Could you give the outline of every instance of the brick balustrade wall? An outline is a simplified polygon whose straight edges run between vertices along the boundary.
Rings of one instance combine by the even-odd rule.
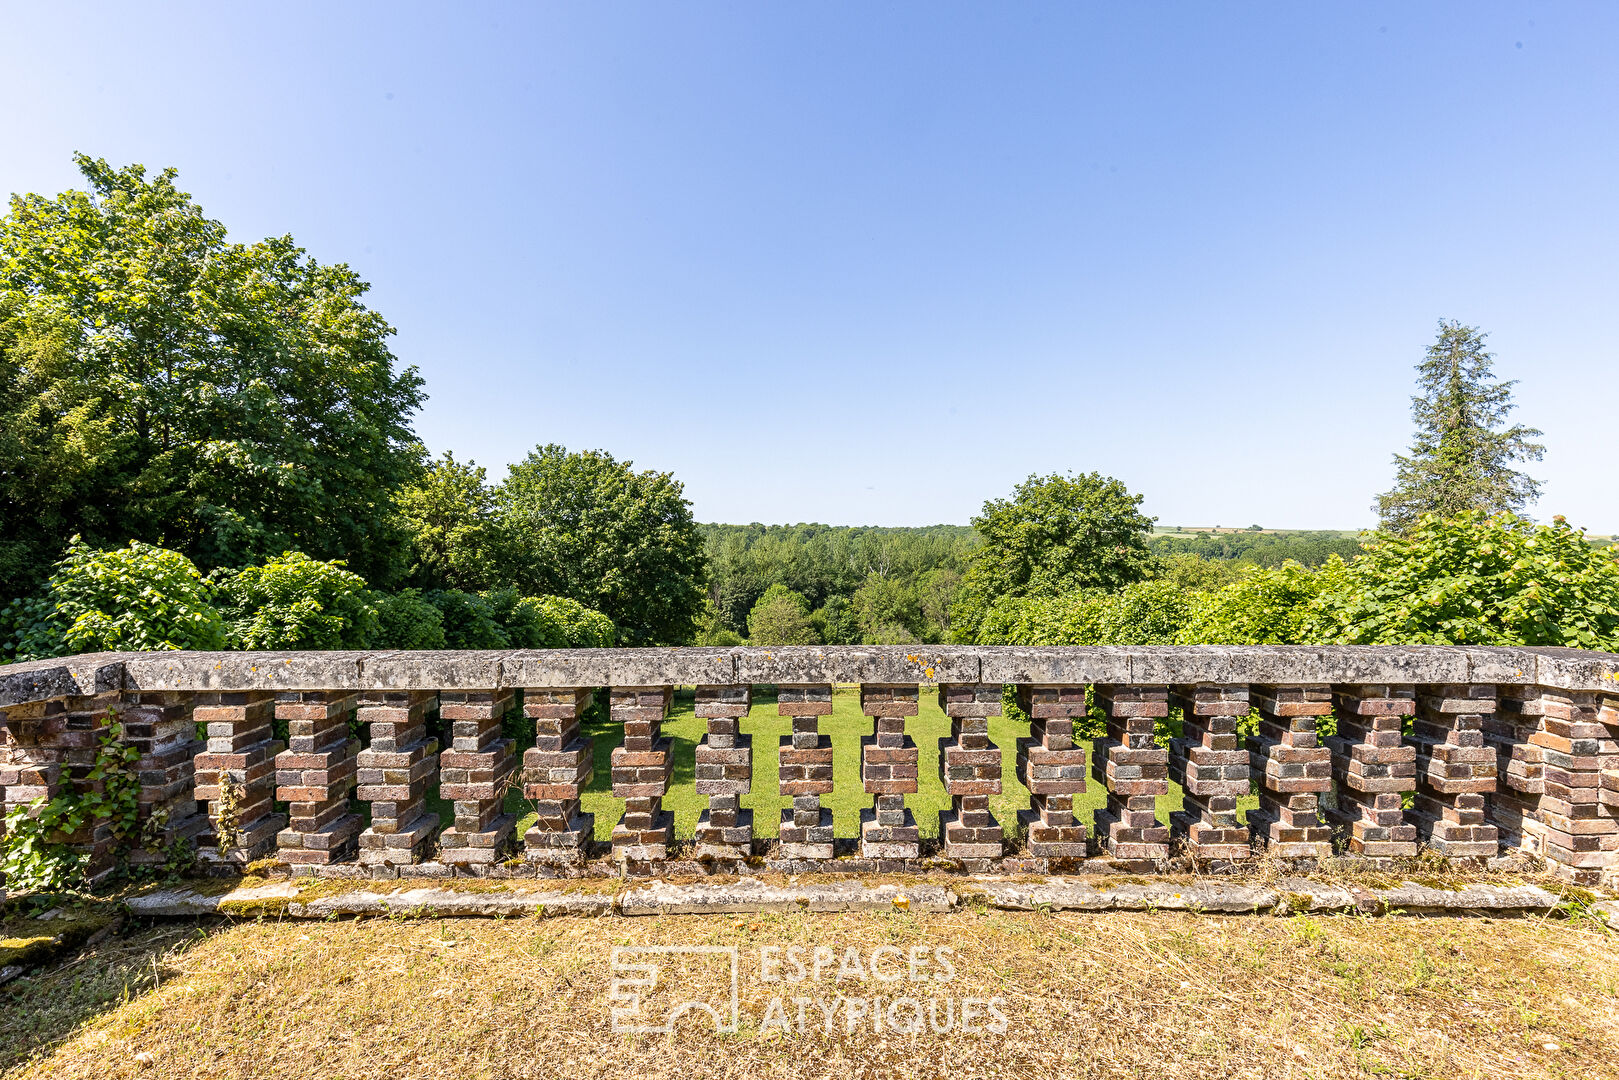
[[[1262,854],[1303,862],[1333,854],[1383,861],[1425,852],[1469,864],[1542,860],[1564,881],[1619,884],[1619,655],[1550,648],[1356,647],[1017,648],[927,646],[385,652],[98,654],[0,667],[0,800],[7,808],[87,787],[98,747],[114,722],[138,753],[144,850],[121,852],[105,828],[56,839],[84,851],[92,878],[185,842],[206,862],[238,865],[270,858],[299,872],[324,875],[660,873],[768,864],[791,870],[956,866],[973,872],[1231,867]],[[791,726],[776,752],[779,796],[790,800],[774,837],[755,837],[749,799],[757,765],[745,725],[759,685],[774,687],[778,714]],[[695,750],[695,793],[706,798],[691,843],[677,843],[665,799],[675,778],[674,742],[661,728],[678,687],[690,687],[706,732]],[[951,733],[938,744],[939,777],[951,804],[926,840],[905,800],[919,791],[921,756],[914,731],[921,692],[935,693]],[[872,734],[861,736],[858,775],[835,775],[832,740],[821,728],[837,687],[854,685]],[[626,806],[603,844],[581,802],[596,775],[595,743],[605,725],[624,734],[610,756],[611,790]],[[858,783],[871,801],[852,840],[836,838],[825,796]],[[1008,693],[1030,725],[1026,738],[991,737]],[[533,823],[519,839],[506,796],[520,790]],[[1075,813],[1090,780],[1106,800],[1089,823]],[[1002,789],[1006,753],[1026,794]],[[1160,806],[1174,784],[1182,794],[1178,812]],[[534,744],[520,757],[512,726]],[[1243,815],[1237,802],[1253,793],[1259,805]]]

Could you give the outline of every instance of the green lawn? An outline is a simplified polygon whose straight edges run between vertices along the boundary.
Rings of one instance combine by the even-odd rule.
[[[858,836],[859,810],[872,806],[872,798],[861,789],[859,773],[860,737],[872,733],[873,722],[860,712],[858,686],[836,688],[833,714],[822,719],[820,730],[831,738],[834,747],[836,790],[824,802],[834,813],[836,836]],[[753,811],[755,836],[772,838],[777,832],[781,811],[791,800],[777,795],[778,748],[782,737],[790,734],[790,720],[776,715],[774,694],[759,693],[741,731],[753,737],[753,789],[741,802]],[[673,742],[673,780],[663,806],[674,812],[676,838],[690,838],[707,799],[693,789],[695,747],[705,732],[705,723],[694,715],[692,689],[679,690],[663,729]],[[919,716],[907,720],[907,731],[921,750],[920,790],[906,799],[924,836],[937,836],[939,811],[951,807],[937,772],[938,740],[949,736],[949,721],[930,694],[923,693]],[[584,809],[595,814],[596,838],[606,840],[623,809],[623,801],[611,796],[610,753],[622,740],[622,730],[608,721],[584,729],[595,745],[595,778],[583,798]],[[1015,775],[1016,739],[1028,735],[1028,724],[995,717],[990,724],[991,739],[1003,750],[1003,794],[992,800],[992,808],[1009,835],[1016,826],[1016,811],[1030,806],[1028,794]],[[1105,804],[1105,789],[1092,779],[1089,790],[1076,801],[1084,807],[1081,819],[1089,823],[1089,810]],[[519,790],[512,791],[506,807],[520,815],[519,836],[533,817]],[[1170,793],[1157,801],[1160,819],[1181,806],[1180,788],[1172,783]],[[449,821],[449,806],[441,803],[441,814]]]

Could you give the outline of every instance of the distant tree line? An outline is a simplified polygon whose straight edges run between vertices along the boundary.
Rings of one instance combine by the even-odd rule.
[[[1332,553],[1349,560],[1360,553],[1360,541],[1329,531],[1302,531],[1282,533],[1163,533],[1151,536],[1147,544],[1149,552],[1159,556],[1183,554],[1214,560],[1227,560],[1263,567],[1276,567],[1289,560],[1308,566],[1320,566]]]

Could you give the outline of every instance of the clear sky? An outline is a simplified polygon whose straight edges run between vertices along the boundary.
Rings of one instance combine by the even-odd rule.
[[[352,263],[373,286],[371,301],[398,329],[395,352],[424,373],[430,398],[416,425],[430,449],[475,459],[497,477],[538,442],[600,448],[682,478],[699,520],[871,524],[960,523],[1031,472],[1100,470],[1124,480],[1165,524],[1362,527],[1408,436],[1413,370],[1442,316],[1488,329],[1500,376],[1520,379],[1518,420],[1546,430],[1540,518],[1560,513],[1600,534],[1619,530],[1619,349],[1619,3],[604,4],[104,4],[0,0],[0,189],[54,192],[77,184],[71,152],[180,169],[181,184],[241,240],[290,232],[321,261]]]

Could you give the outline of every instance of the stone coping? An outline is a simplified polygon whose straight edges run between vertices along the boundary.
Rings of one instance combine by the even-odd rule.
[[[450,651],[167,652],[93,654],[0,666],[0,706],[116,691],[159,692],[480,690],[543,687],[836,683],[918,683],[1165,684],[1179,683],[1330,684],[1525,684],[1580,691],[1619,691],[1619,654],[1560,648],[1416,646],[1220,646],[1030,647],[1008,646],[832,646]]]
[[[322,919],[338,916],[633,916],[761,912],[904,911],[935,914],[976,904],[1012,911],[1188,911],[1209,914],[1247,915],[1346,912],[1373,915],[1546,915],[1560,910],[1566,896],[1529,883],[1473,883],[1443,889],[1408,880],[1386,887],[1348,885],[1295,876],[1266,886],[1214,879],[1104,883],[1052,877],[1013,881],[977,877],[954,881],[858,879],[760,881],[747,879],[694,883],[660,881],[609,883],[607,888],[569,889],[556,882],[487,882],[469,891],[438,883],[358,883],[309,889],[289,880],[212,892],[185,887],[153,889],[121,900],[135,916],[182,917],[217,914],[246,918],[262,916]],[[1612,904],[1598,901],[1593,914],[1613,920]]]

